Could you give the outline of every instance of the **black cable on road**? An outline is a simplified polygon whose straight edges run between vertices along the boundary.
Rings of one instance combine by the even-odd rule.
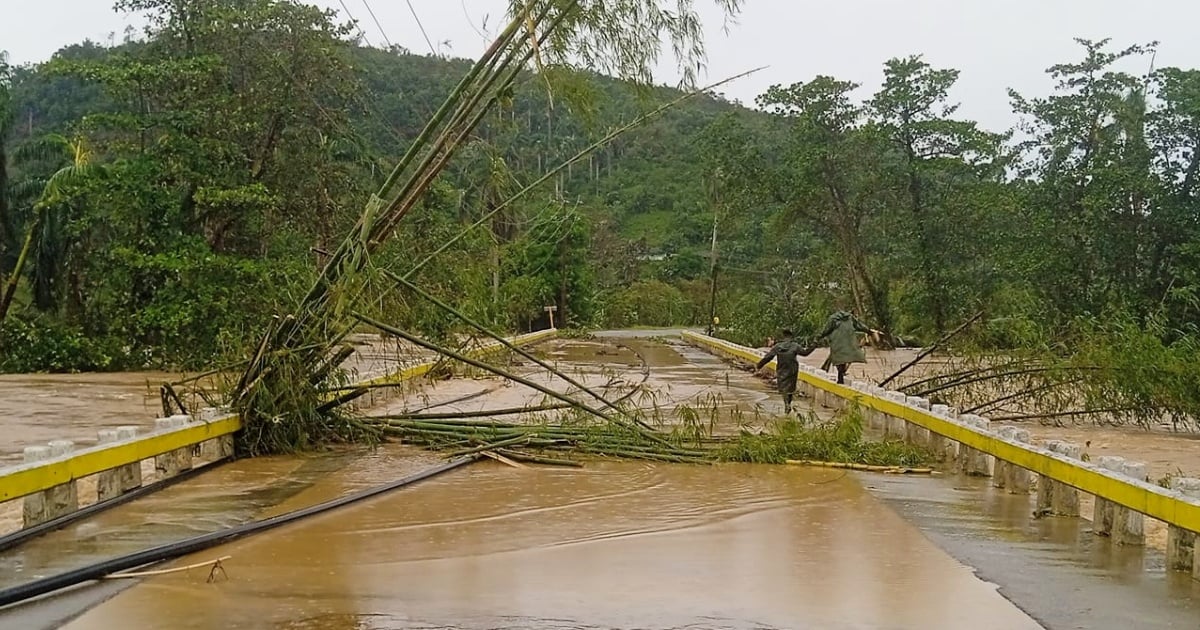
[[[115,573],[172,559],[219,545],[246,536],[329,511],[403,487],[455,469],[478,460],[479,455],[472,455],[421,471],[393,482],[365,490],[323,503],[289,513],[151,548],[0,591],[0,609],[18,603]]]

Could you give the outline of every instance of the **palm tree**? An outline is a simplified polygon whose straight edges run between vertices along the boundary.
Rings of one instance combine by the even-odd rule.
[[[23,243],[0,300],[0,323],[4,320],[11,305],[25,265],[33,251],[38,261],[35,267],[34,282],[35,301],[42,309],[53,305],[53,286],[65,247],[63,232],[67,218],[64,189],[95,173],[102,173],[92,160],[92,154],[83,137],[68,138],[58,134],[50,134],[38,142],[21,148],[16,155],[24,160],[52,160],[63,165],[44,181],[32,180],[25,185],[41,188],[33,207],[34,215],[28,227]]]

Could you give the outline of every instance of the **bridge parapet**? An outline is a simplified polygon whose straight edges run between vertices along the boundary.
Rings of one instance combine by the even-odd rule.
[[[152,461],[157,484],[191,471],[198,461],[207,464],[233,457],[233,435],[241,429],[241,419],[227,409],[205,408],[192,415],[178,415],[154,420],[153,429],[145,432],[133,425],[99,431],[97,445],[76,451],[73,441],[54,440],[47,445],[26,447],[22,464],[0,468],[0,504],[24,497],[23,529],[68,519],[80,511],[80,480],[95,477],[96,504],[90,510],[114,502],[143,487],[143,462]],[[356,384],[370,389],[358,406],[367,407],[385,400],[395,389],[380,386],[402,383],[426,375],[436,367],[437,360],[400,368],[389,374]],[[554,338],[558,330],[550,329],[509,338],[509,343],[519,346],[529,346]],[[508,350],[497,341],[481,345],[465,354],[476,358],[503,353]]]
[[[1138,545],[1144,542],[1143,515],[1168,523],[1167,565],[1173,569],[1190,571],[1200,580],[1200,555],[1193,552],[1200,525],[1200,479],[1179,479],[1168,489],[1148,482],[1145,463],[1127,461],[1118,457],[1099,457],[1095,463],[1081,460],[1081,446],[1055,440],[1044,445],[1032,444],[1027,430],[993,430],[987,417],[958,413],[954,409],[860,382],[840,386],[825,373],[801,363],[798,387],[816,403],[833,409],[857,404],[870,428],[880,430],[887,438],[918,442],[937,453],[959,473],[995,478],[993,484],[1024,495],[1037,486],[1038,513],[1077,517],[1079,513],[1079,491],[1095,496],[1093,529],[1097,534],[1110,537],[1115,544]],[[758,363],[764,352],[687,330],[681,335],[685,341],[715,354],[743,363]],[[767,367],[774,370],[774,360]]]

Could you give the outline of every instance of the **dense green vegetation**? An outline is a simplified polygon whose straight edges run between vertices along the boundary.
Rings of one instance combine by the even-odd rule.
[[[779,325],[813,335],[836,300],[843,299],[874,325],[906,340],[933,340],[979,309],[989,314],[968,340],[978,348],[1065,353],[1085,338],[1088,362],[1118,346],[1135,353],[1128,363],[1165,361],[1177,375],[1167,394],[1140,381],[1138,397],[1199,400],[1191,342],[1200,309],[1200,215],[1196,195],[1200,156],[1200,71],[1167,67],[1139,77],[1117,69],[1152,46],[1114,50],[1107,42],[1081,42],[1081,58],[1049,69],[1058,86],[1050,95],[1011,95],[1022,128],[995,134],[959,117],[948,95],[959,74],[907,56],[885,62],[885,83],[864,99],[855,84],[831,77],[804,78],[766,91],[753,111],[711,95],[689,101],[599,151],[489,221],[424,270],[415,281],[478,320],[506,330],[539,326],[550,303],[570,327],[701,324],[709,319],[710,257],[716,224],[717,313],[731,338],[756,345]],[[62,49],[50,62],[31,67],[0,67],[0,275],[14,303],[0,327],[0,371],[206,366],[224,355],[245,356],[267,320],[296,302],[392,166],[468,68],[469,62],[358,46],[332,15],[304,5],[267,1],[200,3],[124,0],[118,8],[149,13],[149,37],[108,48],[87,42]],[[559,164],[608,130],[679,94],[669,89],[638,89],[615,79],[538,66],[491,115],[371,262],[401,272],[547,170]],[[446,314],[402,292],[376,286],[373,310],[394,323],[440,338],[457,327]]]
[[[3,68],[5,172],[11,182],[0,215],[0,259],[5,279],[16,277],[16,302],[3,327],[3,369],[14,371],[200,366],[227,352],[242,352],[269,317],[308,286],[324,256],[356,219],[365,201],[468,66],[467,62],[359,47],[347,42],[348,29],[315,8],[266,1],[214,4],[201,17],[172,14],[167,2],[129,2],[123,8],[151,10],[153,37],[107,49],[90,42],[65,48],[39,67]],[[694,316],[674,303],[674,286],[651,306],[624,296],[626,285],[641,278],[680,277],[677,270],[646,274],[639,256],[689,246],[687,239],[663,234],[657,224],[702,212],[684,195],[696,177],[665,159],[728,105],[706,96],[641,133],[609,146],[474,234],[422,274],[423,285],[499,328],[527,328],[546,316],[542,307],[558,303],[560,320],[579,327],[612,321],[674,323]],[[531,75],[488,121],[396,238],[374,261],[383,268],[404,269],[540,173],[580,150],[614,124],[626,121],[678,94],[670,90],[635,90],[615,80],[589,77],[555,82],[587,97],[568,100]],[[395,296],[388,317],[429,332],[446,332],[451,320],[436,310]],[[52,195],[41,193],[50,175],[69,165],[82,168]],[[13,275],[27,233],[33,236],[19,278]],[[630,238],[639,221],[652,228],[645,238]],[[51,137],[66,151],[26,150],[51,145]],[[641,180],[645,172],[669,187]]]

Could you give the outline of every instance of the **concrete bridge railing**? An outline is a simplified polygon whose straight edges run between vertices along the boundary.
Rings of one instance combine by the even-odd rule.
[[[993,485],[1018,494],[1035,492],[1038,513],[1075,517],[1080,515],[1079,492],[1094,495],[1093,531],[1120,544],[1143,544],[1143,515],[1168,524],[1167,564],[1173,570],[1189,571],[1200,580],[1200,555],[1193,552],[1200,525],[1200,479],[1176,478],[1169,489],[1148,482],[1145,464],[1116,457],[1100,457],[1094,462],[1083,461],[1081,446],[1054,440],[1041,445],[1032,444],[1028,431],[1014,427],[992,428],[990,420],[980,415],[960,414],[956,409],[866,383],[849,381],[846,385],[836,384],[836,375],[801,364],[798,388],[823,407],[840,408],[856,404],[864,413],[867,424],[887,436],[926,447],[958,473],[991,477]],[[703,334],[683,332],[684,340],[698,347],[739,362],[757,363],[765,353]]]
[[[155,419],[153,431],[143,434],[135,425],[99,430],[98,445],[77,451],[71,440],[55,440],[44,446],[27,447],[24,451],[25,463],[0,469],[0,503],[24,497],[23,527],[28,528],[70,515],[80,509],[80,480],[95,476],[97,504],[107,502],[142,487],[142,463],[153,459],[156,479],[166,480],[193,469],[195,458],[210,463],[233,456],[233,436],[241,427],[241,418],[224,410],[208,408],[195,416],[183,415]],[[405,382],[428,374],[438,363],[429,362],[401,368],[387,375],[358,383],[366,387]],[[549,340],[557,335],[557,330],[550,329],[509,338],[512,345],[527,346]],[[507,350],[501,343],[491,342],[466,353],[476,358],[502,353]],[[378,402],[387,390],[372,389],[366,397],[368,404]]]

